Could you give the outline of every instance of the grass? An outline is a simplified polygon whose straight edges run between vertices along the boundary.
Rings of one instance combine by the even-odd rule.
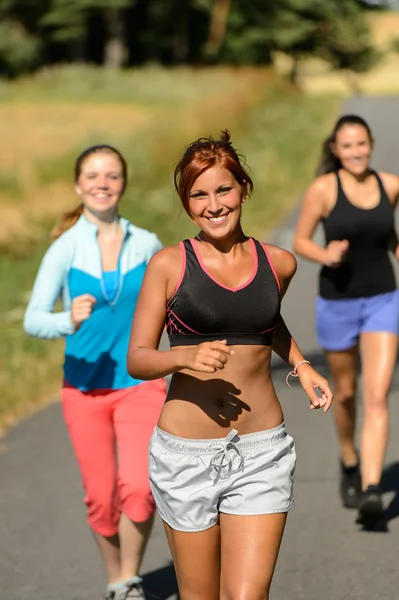
[[[382,55],[380,61],[368,72],[348,77],[348,73],[336,71],[325,61],[318,59],[310,58],[303,61],[300,66],[300,85],[307,94],[337,94],[348,96],[354,93],[354,82],[362,94],[378,95],[399,94],[399,52],[393,50],[393,42],[399,38],[399,11],[387,11],[370,11],[367,17],[370,25],[372,42]],[[277,63],[280,73],[287,73],[291,67],[291,60],[285,56],[277,56]]]
[[[11,86],[6,82],[0,83],[0,101],[27,102],[37,102],[41,104],[44,100],[54,103],[74,102],[103,104],[110,103],[120,103],[131,105],[132,101],[137,105],[147,108],[153,108],[169,106],[173,108],[177,105],[193,102],[209,97],[209,93],[229,90],[235,77],[235,70],[228,67],[216,69],[194,69],[187,67],[168,69],[157,66],[138,68],[121,72],[94,67],[72,65],[60,67],[44,69],[35,75],[21,78]],[[249,67],[246,72],[252,71]]]
[[[57,397],[60,385],[63,341],[47,342],[30,338],[23,333],[21,321],[36,271],[48,241],[48,233],[60,212],[76,203],[71,175],[75,155],[86,145],[104,139],[122,150],[129,164],[130,180],[121,211],[138,225],[156,231],[166,245],[193,234],[193,226],[181,208],[173,188],[172,177],[173,167],[187,143],[202,135],[218,135],[222,128],[230,128],[235,146],[246,156],[255,184],[255,192],[245,207],[245,226],[249,234],[263,238],[295,202],[312,176],[321,141],[336,115],[339,97],[308,98],[293,90],[279,78],[262,69],[186,71],[149,70],[120,75],[121,98],[116,98],[117,79],[113,73],[101,89],[98,71],[87,71],[87,78],[80,74],[75,86],[76,71],[68,75],[67,70],[0,87],[5,106],[31,111],[24,128],[16,126],[14,136],[9,139],[10,149],[17,157],[25,139],[32,140],[31,132],[38,130],[37,116],[48,112],[51,125],[48,130],[59,143],[55,151],[52,137],[37,139],[10,169],[0,169],[0,180],[5,182],[0,194],[1,221],[0,226],[0,276],[2,283],[0,297],[0,381],[2,392],[0,399],[0,426],[6,427],[41,404]],[[80,80],[98,82],[98,105],[93,102],[93,90]],[[65,115],[76,115],[75,123],[70,116],[57,120],[57,109]],[[70,123],[67,139],[58,133],[65,130],[65,122]],[[5,126],[6,113],[0,120],[0,129]],[[126,122],[128,113],[132,115],[132,123]],[[129,105],[127,101],[129,88],[132,93]],[[133,115],[144,115],[134,122]],[[134,80],[135,94],[130,87]],[[121,105],[126,112],[120,116]],[[97,111],[93,120],[91,110]]]

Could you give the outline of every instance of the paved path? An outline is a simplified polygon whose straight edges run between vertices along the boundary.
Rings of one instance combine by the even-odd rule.
[[[296,505],[289,517],[272,591],[272,600],[396,600],[399,596],[399,438],[395,433],[399,428],[399,376],[395,378],[392,394],[392,435],[383,482],[387,507],[385,527],[377,532],[364,532],[354,522],[354,513],[341,508],[337,494],[337,446],[332,425],[332,416],[308,412],[306,399],[297,387],[290,391],[283,383],[287,369],[276,360],[274,380],[283,405],[289,430],[296,439],[298,462],[295,490]],[[55,405],[38,414],[12,431],[6,440],[6,452],[0,455],[0,597],[8,600],[100,600],[104,578],[98,556],[85,524],[79,477],[60,415],[59,405]],[[317,267],[300,261],[298,273],[284,302],[283,312],[287,322],[306,354],[324,372],[324,362],[315,342],[313,306],[316,286]],[[365,98],[348,102],[344,111],[358,112],[370,120],[376,137],[375,168],[399,172],[399,98],[378,99]],[[176,585],[169,553],[162,529],[158,521],[148,548],[143,567],[147,586],[165,600],[176,599]],[[274,236],[274,242],[290,248],[295,212]]]

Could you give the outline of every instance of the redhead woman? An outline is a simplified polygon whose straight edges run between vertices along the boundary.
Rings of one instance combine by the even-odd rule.
[[[156,235],[134,225],[119,215],[119,204],[127,183],[127,165],[121,153],[106,144],[87,148],[77,159],[75,169],[75,190],[81,201],[78,207],[66,215],[54,232],[55,241],[45,254],[36,279],[24,322],[27,333],[42,338],[66,337],[62,402],[63,414],[80,469],[88,513],[88,522],[103,559],[108,575],[108,583],[104,596],[106,600],[145,599],[138,571],[151,528],[155,507],[148,478],[148,444],[166,395],[165,381],[161,378],[146,382],[130,377],[126,368],[126,356],[130,327],[143,277],[150,257],[162,247]],[[62,296],[63,308],[61,312],[54,312],[55,301]]]
[[[172,373],[168,396],[150,444],[150,481],[159,513],[163,520],[175,566],[181,600],[267,600],[288,511],[293,503],[292,489],[295,463],[294,441],[286,430],[282,410],[272,383],[270,362],[273,349],[292,367],[310,401],[310,409],[328,410],[333,398],[327,381],[317,373],[303,355],[287,329],[280,313],[281,301],[296,270],[296,260],[290,252],[255,240],[244,233],[241,222],[242,210],[254,186],[230,141],[230,133],[224,132],[219,140],[205,138],[192,143],[185,152],[175,171],[175,184],[185,210],[199,229],[196,237],[159,251],[150,261],[136,307],[128,353],[128,370],[133,377],[151,381]],[[158,345],[165,323],[170,341],[171,350],[160,352]]]

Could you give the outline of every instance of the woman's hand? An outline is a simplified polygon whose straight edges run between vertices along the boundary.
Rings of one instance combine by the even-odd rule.
[[[235,353],[227,346],[227,340],[217,340],[219,341],[205,342],[185,350],[184,367],[191,370],[209,373],[214,373],[218,370],[223,370],[226,363],[230,356]]]
[[[328,412],[333,400],[333,394],[326,379],[319,374],[310,364],[301,364],[297,370],[297,375],[303,388],[310,400],[310,404],[309,408],[312,410],[323,408],[324,412]],[[318,396],[315,391],[316,389],[320,390],[322,396]]]
[[[338,268],[342,262],[349,249],[349,240],[334,240],[329,243],[325,249],[326,254],[326,258],[324,262],[325,265],[331,268]]]
[[[83,294],[73,299],[71,306],[71,317],[72,323],[75,328],[75,331],[79,329],[83,321],[87,320],[90,316],[92,312],[93,307],[96,302],[96,300],[92,295],[88,294]]]

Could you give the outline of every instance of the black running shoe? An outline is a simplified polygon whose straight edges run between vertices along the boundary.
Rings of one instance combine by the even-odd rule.
[[[383,516],[384,510],[382,499],[381,488],[377,485],[369,485],[367,489],[363,493],[359,505],[359,512],[357,522],[364,525],[372,525],[378,522],[381,518]]]
[[[361,477],[359,464],[349,467],[345,467],[341,461],[340,494],[344,507],[353,509],[359,507],[361,496]]]

